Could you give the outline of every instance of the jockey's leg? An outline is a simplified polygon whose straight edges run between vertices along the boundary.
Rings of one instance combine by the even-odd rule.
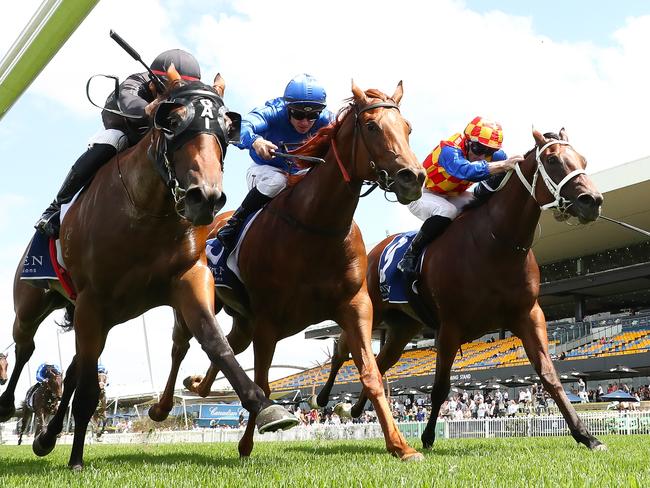
[[[451,222],[451,218],[435,215],[426,219],[417,235],[415,236],[400,262],[398,263],[397,268],[403,272],[408,283],[412,282],[417,278],[416,271],[418,260],[420,256],[428,244],[441,234]]]
[[[287,181],[287,177],[286,173],[278,168],[271,166],[254,164],[249,169],[247,173],[247,182],[250,190],[241,205],[234,213],[223,228],[219,232],[217,236],[219,240],[227,251],[231,251],[234,247],[241,228],[247,217],[259,210],[281,191],[286,187]]]
[[[100,132],[91,139],[87,151],[81,155],[73,165],[65,179],[54,200],[45,211],[35,225],[36,229],[48,236],[57,237],[60,225],[59,214],[62,204],[69,203],[79,190],[89,183],[98,169],[107,162],[120,150],[126,145],[126,139],[123,133],[116,129],[108,129]]]

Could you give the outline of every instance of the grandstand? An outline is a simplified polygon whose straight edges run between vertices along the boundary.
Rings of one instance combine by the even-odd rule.
[[[540,235],[533,247],[541,272],[540,302],[549,323],[550,352],[557,358],[556,367],[562,372],[574,369],[590,374],[590,382],[615,378],[608,370],[620,362],[635,369],[643,376],[650,376],[650,241],[644,236],[602,220],[586,227],[556,222],[548,211],[540,219]],[[650,157],[621,165],[595,174],[592,178],[604,195],[603,214],[644,229],[650,229],[650,183],[646,169],[650,163]],[[533,373],[519,339],[510,336],[503,330],[498,330],[489,336],[463,346],[454,363],[452,371],[452,381],[473,379],[478,381],[496,376],[504,378],[515,374],[524,376]],[[436,358],[435,347],[418,347],[418,343],[435,335],[425,328],[395,366],[385,375],[392,381],[398,381],[401,387],[417,387],[432,382]],[[327,364],[273,382],[270,387],[276,392],[302,388],[306,393],[321,386],[326,380],[330,368]],[[339,373],[334,391],[354,392],[359,390],[358,373],[352,361],[347,361]],[[332,322],[312,327],[305,332],[306,338],[323,338],[337,337],[340,331],[336,324]],[[381,341],[384,333],[380,330],[373,333],[374,338]]]

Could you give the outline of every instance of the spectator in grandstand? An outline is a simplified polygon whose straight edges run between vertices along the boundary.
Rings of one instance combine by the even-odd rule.
[[[602,385],[599,384],[596,393],[596,401],[599,402],[601,401],[601,397],[604,393],[602,386]]]
[[[418,406],[417,409],[416,417],[416,421],[421,422],[425,421],[426,419],[426,409],[422,406]],[[455,408],[452,412],[450,408],[450,418],[454,419],[453,415],[455,414]]]
[[[519,408],[515,401],[514,400],[510,400],[508,404],[507,411],[507,416],[510,417],[515,417],[516,414]]]
[[[487,416],[488,408],[488,407],[483,398],[479,398],[478,400],[477,407],[477,418],[479,419],[483,419]]]

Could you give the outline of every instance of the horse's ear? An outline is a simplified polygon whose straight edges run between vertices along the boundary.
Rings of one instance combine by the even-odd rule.
[[[566,128],[561,128],[559,134],[560,139],[566,142],[568,142],[568,135],[565,129]]]
[[[403,85],[402,80],[400,80],[393,95],[390,98],[395,102],[398,106],[400,102],[403,95]]]
[[[173,88],[181,82],[181,77],[177,70],[176,69],[173,63],[171,63],[167,70],[167,78],[169,82],[169,87]]]
[[[220,97],[223,97],[225,90],[225,81],[222,76],[218,72],[214,79],[213,83],[213,87]]]
[[[357,86],[353,79],[352,81],[351,88],[355,101],[359,104],[364,105],[369,103],[368,99],[363,90]]]
[[[532,130],[532,134],[538,146],[543,146],[546,142],[546,140],[542,133],[533,127]]]

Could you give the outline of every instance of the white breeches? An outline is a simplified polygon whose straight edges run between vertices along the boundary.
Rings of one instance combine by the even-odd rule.
[[[111,145],[116,148],[117,152],[119,152],[127,147],[128,143],[128,138],[123,132],[117,129],[102,129],[91,137],[87,144],[89,148],[96,144],[106,144]]]
[[[263,195],[273,198],[287,186],[288,173],[276,167],[269,165],[262,165],[254,163],[248,168],[246,178],[249,191],[255,186]],[[305,169],[298,172],[297,174],[301,174],[309,170]]]
[[[425,189],[421,198],[409,204],[408,207],[411,213],[423,221],[435,215],[446,217],[453,220],[458,216],[463,207],[474,199],[473,192],[465,191],[458,195],[452,196],[435,193]]]

